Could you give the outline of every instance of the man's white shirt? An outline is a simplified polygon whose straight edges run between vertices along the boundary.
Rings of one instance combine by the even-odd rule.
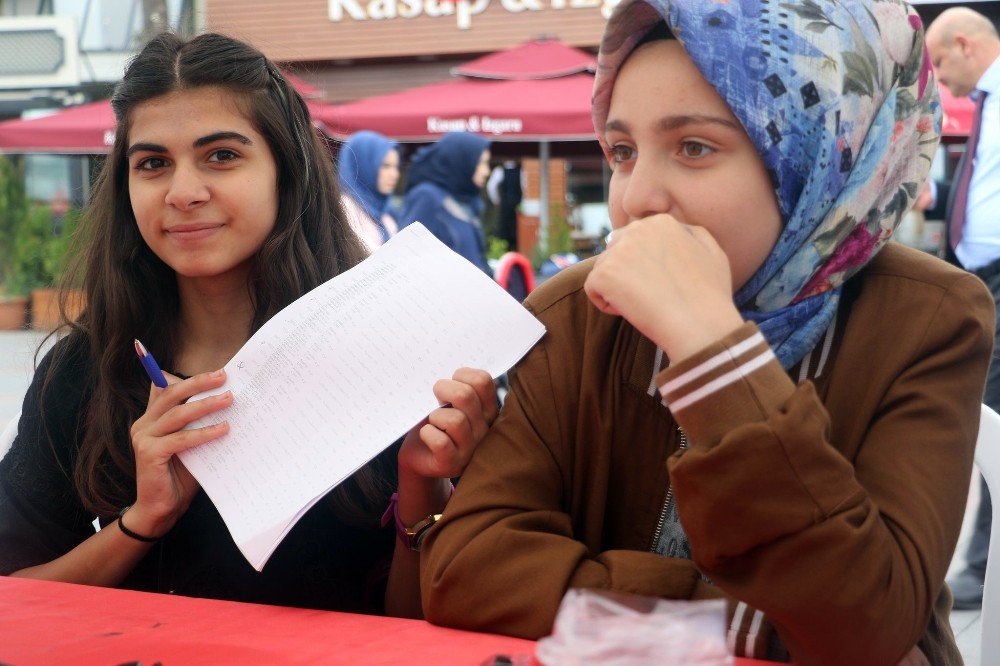
[[[979,139],[976,151],[973,173],[969,188],[965,222],[961,239],[956,249],[956,255],[964,268],[968,270],[976,270],[1000,258],[1000,57],[986,71],[977,84],[977,91],[984,91],[987,95],[984,105]]]

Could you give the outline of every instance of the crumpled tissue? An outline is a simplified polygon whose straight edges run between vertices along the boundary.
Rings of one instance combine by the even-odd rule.
[[[613,592],[579,589],[572,589],[565,595],[557,614],[552,635],[538,641],[535,658],[545,666],[570,666],[596,664],[603,666],[636,666],[649,664],[687,666],[728,666],[734,662],[726,647],[726,603],[722,600],[690,601],[668,600]]]

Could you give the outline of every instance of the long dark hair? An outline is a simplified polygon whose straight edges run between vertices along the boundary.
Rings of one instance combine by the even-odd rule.
[[[344,216],[329,154],[313,129],[309,111],[301,96],[262,53],[243,42],[218,34],[202,34],[188,41],[171,34],[161,34],[150,41],[128,66],[110,101],[118,121],[113,148],[104,164],[76,240],[78,253],[63,284],[83,284],[87,309],[76,322],[67,322],[73,336],[80,333],[88,346],[92,367],[91,396],[81,423],[80,444],[72,471],[75,487],[85,507],[99,516],[111,516],[135,497],[135,466],[128,428],[146,409],[148,382],[138,367],[131,339],[142,339],[165,368],[172,368],[178,349],[178,292],[175,272],[154,254],[140,236],[129,199],[127,153],[131,115],[137,105],[178,90],[215,86],[231,92],[233,101],[266,140],[276,161],[279,202],[275,226],[256,254],[246,287],[254,309],[248,337],[287,304],[363,259],[366,252]],[[395,482],[384,477],[396,469],[385,455],[342,486],[334,501],[349,518],[362,510],[369,514]],[[50,365],[50,376],[60,365],[58,354]]]

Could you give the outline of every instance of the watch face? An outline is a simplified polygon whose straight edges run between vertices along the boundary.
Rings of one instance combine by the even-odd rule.
[[[423,541],[430,530],[428,525],[428,528],[420,531],[411,541],[410,549],[417,552],[421,550]]]
[[[441,518],[441,514],[435,514],[426,517],[411,528],[405,531],[409,541],[408,545],[411,550],[419,552],[423,541],[430,530]]]

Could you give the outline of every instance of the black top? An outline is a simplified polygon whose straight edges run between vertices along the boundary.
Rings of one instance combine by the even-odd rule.
[[[231,600],[356,612],[382,612],[385,582],[394,545],[394,532],[372,521],[370,526],[352,526],[339,519],[328,502],[320,500],[290,531],[260,573],[254,570],[238,549],[211,500],[200,490],[185,514],[120,584],[122,588]],[[72,483],[72,468],[80,441],[77,426],[85,415],[94,376],[85,339],[76,333],[56,343],[67,351],[51,380],[43,410],[40,401],[42,384],[54,354],[51,350],[40,363],[26,396],[15,442],[0,464],[0,575],[53,560],[94,534],[93,517],[85,511]],[[102,525],[116,517],[103,517]]]

